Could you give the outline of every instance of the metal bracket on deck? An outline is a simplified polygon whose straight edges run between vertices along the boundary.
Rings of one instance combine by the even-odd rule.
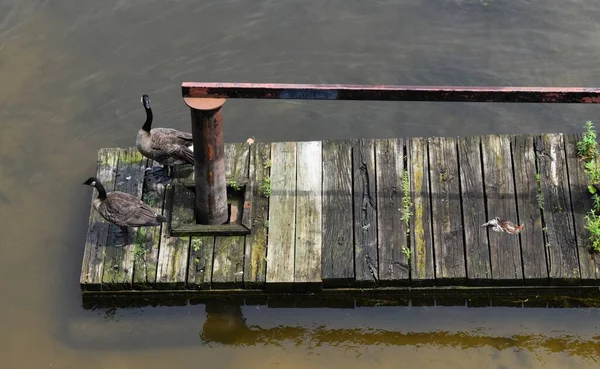
[[[196,213],[194,208],[197,200],[196,191],[196,183],[194,179],[194,171],[191,165],[179,165],[174,168],[171,184],[167,190],[166,205],[170,211],[166,212],[171,215],[168,216],[169,234],[174,237],[185,236],[207,236],[211,235],[228,236],[242,236],[250,233],[251,215],[251,187],[248,178],[231,178],[226,181],[227,204],[226,222],[222,224],[198,224],[196,220]]]

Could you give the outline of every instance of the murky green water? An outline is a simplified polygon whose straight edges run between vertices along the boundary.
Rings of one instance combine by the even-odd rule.
[[[600,355],[600,310],[438,307],[330,309],[272,309],[246,305],[231,320],[213,313],[207,321],[204,306],[83,310],[78,284],[91,192],[80,183],[94,172],[98,148],[132,146],[144,116],[138,99],[143,92],[151,96],[157,124],[188,130],[190,115],[180,96],[181,81],[219,81],[388,84],[598,86],[600,79],[600,3],[593,0],[500,1],[496,0],[394,0],[216,1],[66,0],[60,1],[0,0],[0,309],[0,368],[160,368],[171,367],[274,368],[344,367],[351,368],[443,367],[448,368],[597,368]],[[341,138],[580,131],[585,120],[599,121],[600,110],[593,106],[418,103],[231,101],[225,107],[225,141],[243,141],[252,135],[259,141],[310,140]]]

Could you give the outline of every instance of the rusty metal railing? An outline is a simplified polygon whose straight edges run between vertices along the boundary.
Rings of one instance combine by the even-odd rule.
[[[566,87],[505,87],[441,86],[364,85],[340,85],[249,83],[207,83],[183,82],[182,93],[185,102],[191,109],[192,130],[194,146],[196,203],[196,223],[201,224],[224,224],[228,217],[221,108],[227,99],[285,99],[308,100],[356,100],[387,101],[471,102],[518,103],[565,103],[588,104],[600,103],[600,88]]]

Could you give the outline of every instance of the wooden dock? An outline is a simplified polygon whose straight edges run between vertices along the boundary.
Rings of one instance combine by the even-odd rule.
[[[523,288],[535,294],[536,288],[574,287],[600,291],[600,257],[590,253],[584,216],[592,207],[586,174],[575,150],[579,134],[526,135],[343,140],[300,142],[225,144],[230,213],[230,224],[205,227],[206,235],[194,233],[194,187],[187,166],[176,168],[169,184],[157,164],[142,157],[135,148],[99,150],[97,176],[107,188],[129,192],[143,199],[170,220],[162,226],[138,229],[124,247],[116,234],[118,227],[109,225],[91,209],[80,282],[84,294],[193,293],[221,295],[279,293],[358,295],[370,290],[391,291],[418,290],[420,294],[444,288],[479,289]],[[497,216],[525,226],[519,234],[496,232],[482,225]]]

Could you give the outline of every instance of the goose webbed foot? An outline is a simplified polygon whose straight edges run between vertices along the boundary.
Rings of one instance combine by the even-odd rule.
[[[129,232],[128,227],[120,227],[120,232],[122,236],[122,243],[117,244],[116,246],[124,246],[128,244],[129,244]]]

